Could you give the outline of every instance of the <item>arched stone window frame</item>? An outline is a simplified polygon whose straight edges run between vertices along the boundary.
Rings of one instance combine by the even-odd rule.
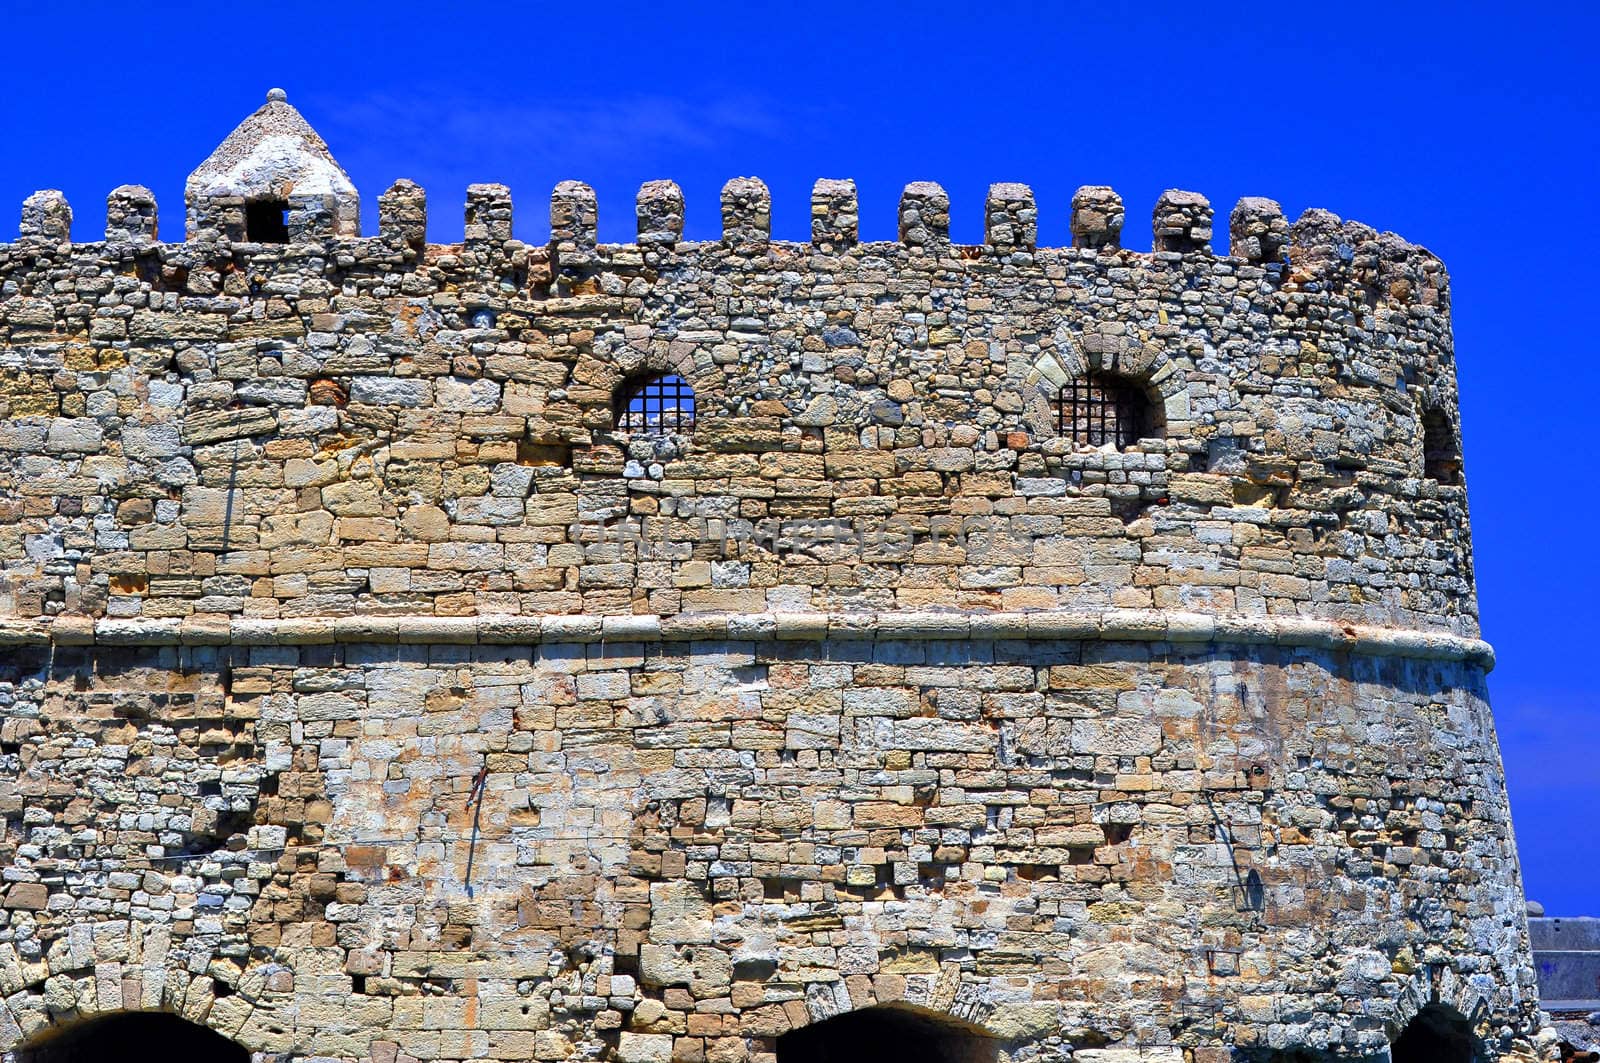
[[[697,392],[685,378],[675,373],[649,373],[624,379],[612,398],[613,430],[620,434],[659,436],[692,434],[697,414]],[[656,425],[632,423],[635,402],[642,404],[646,413],[657,412],[665,423],[670,409],[670,423]],[[667,405],[668,393],[687,400],[687,410],[680,404]]]
[[[667,438],[686,441],[707,421],[710,408],[707,397],[717,394],[725,379],[722,372],[702,345],[676,342],[664,336],[651,339],[645,348],[623,343],[619,335],[611,342],[599,338],[593,353],[580,360],[575,375],[606,396],[603,423],[598,409],[586,415],[586,420],[604,436],[623,442],[647,438]],[[629,387],[645,380],[672,375],[680,376],[693,391],[695,399],[694,425],[687,431],[664,433],[659,436],[620,428],[617,424],[618,403]]]
[[[1101,373],[1145,387],[1153,407],[1153,421],[1161,425],[1160,438],[1175,439],[1191,434],[1193,423],[1187,377],[1161,347],[1126,337],[1095,334],[1076,338],[1065,325],[1056,329],[1050,345],[1036,355],[1023,382],[1024,408],[1022,416],[1025,426],[1038,438],[1060,438],[1056,406],[1063,388],[1072,381]]]
[[[1396,1001],[1392,1019],[1385,1024],[1385,1036],[1392,1047],[1416,1022],[1433,1020],[1458,1025],[1472,1040],[1473,1063],[1484,1058],[1485,1017],[1491,1012],[1491,1001],[1465,976],[1448,965],[1425,965],[1403,983],[1404,989]]]

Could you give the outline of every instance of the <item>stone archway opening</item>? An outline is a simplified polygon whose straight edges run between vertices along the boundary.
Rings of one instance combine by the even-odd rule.
[[[1457,1011],[1442,1005],[1429,1005],[1419,1012],[1391,1044],[1391,1063],[1472,1063],[1479,1058],[1478,1043],[1469,1021]]]
[[[122,1012],[88,1019],[43,1035],[14,1052],[15,1063],[250,1063],[250,1053],[243,1047],[209,1029],[164,1012]]]
[[[779,1036],[776,1047],[777,1063],[997,1063],[999,1042],[976,1029],[938,1014],[904,1006],[883,1005],[846,1013]]]

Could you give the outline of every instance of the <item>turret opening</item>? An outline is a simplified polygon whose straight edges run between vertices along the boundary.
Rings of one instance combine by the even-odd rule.
[[[995,1063],[998,1057],[998,1041],[977,1030],[940,1015],[908,1007],[892,1005],[872,1007],[848,1013],[779,1036],[776,1047],[777,1063],[855,1063],[869,1060],[873,1063]]]
[[[246,241],[257,243],[287,243],[289,236],[287,221],[288,203],[280,199],[265,198],[247,201],[245,210]]]
[[[120,1012],[83,1021],[42,1036],[15,1052],[16,1063],[250,1063],[248,1050],[209,1029],[164,1012]]]

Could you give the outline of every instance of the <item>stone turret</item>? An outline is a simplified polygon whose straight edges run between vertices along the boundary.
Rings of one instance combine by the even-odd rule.
[[[187,229],[190,239],[224,238],[259,243],[286,243],[314,237],[360,235],[359,194],[318,133],[288,101],[284,90],[275,88],[268,92],[266,103],[237,126],[186,180]]]
[[[1122,247],[1129,208],[1112,188],[1090,184],[1066,202],[1000,182],[982,200],[983,244],[951,241],[952,196],[919,180],[898,201],[898,241],[862,241],[856,185],[829,178],[812,189],[809,243],[773,238],[770,188],[751,176],[725,184],[720,239],[684,239],[685,190],[659,179],[638,193],[634,245],[601,241],[597,190],[577,180],[555,186],[543,247],[519,240],[507,185],[468,186],[460,243],[427,242],[428,195],[400,180],[378,199],[377,237],[356,239],[356,191],[294,109],[271,97],[190,180],[190,241],[158,242],[154,195],[130,185],[111,193],[104,241],[72,242],[70,204],[48,189],[26,199],[16,243],[0,243],[0,1063],[97,1062],[144,1043],[213,1063],[1378,1063],[1541,1063],[1550,1059],[1486,677],[1494,654],[1479,636],[1446,270],[1425,248],[1317,209],[1290,224],[1277,201],[1248,196],[1225,217],[1228,255],[1215,251],[1216,210],[1201,193],[1168,189],[1150,212],[1152,251]]]

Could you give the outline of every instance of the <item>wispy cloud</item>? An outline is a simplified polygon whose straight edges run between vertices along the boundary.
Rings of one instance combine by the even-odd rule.
[[[631,235],[631,211],[604,207],[630,199],[640,179],[683,177],[693,164],[732,160],[729,176],[771,146],[802,138],[816,120],[803,109],[739,91],[701,98],[634,94],[611,98],[538,96],[530,81],[529,96],[517,99],[469,98],[459,90],[381,93],[353,99],[311,96],[297,102],[370,201],[397,177],[416,179],[441,206],[457,199],[472,182],[505,182],[520,202],[542,199],[557,180],[572,178],[588,181],[602,192],[601,231],[604,239],[628,239]],[[460,238],[460,215],[447,208],[430,212],[429,237],[440,241]],[[542,239],[544,222],[541,211],[517,211],[517,232],[525,239]],[[371,232],[377,218],[368,215],[365,227]]]
[[[375,153],[390,159],[408,159],[430,171],[451,171],[466,165],[480,172],[486,166],[559,161],[562,167],[609,166],[651,155],[686,150],[714,151],[744,140],[771,140],[785,135],[787,122],[771,102],[756,96],[731,96],[700,101],[661,96],[631,96],[613,99],[527,99],[514,101],[469,99],[457,95],[420,92],[414,96],[376,94],[361,100],[326,101],[319,119],[327,139],[358,146],[339,154]]]

